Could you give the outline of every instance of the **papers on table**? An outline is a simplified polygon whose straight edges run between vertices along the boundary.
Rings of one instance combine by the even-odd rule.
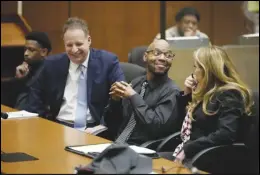
[[[74,146],[70,147],[70,149],[80,152],[82,152],[86,154],[90,152],[95,152],[100,153],[104,150],[110,145],[112,144],[110,143],[106,143],[104,144],[100,144],[90,145],[78,146]]]
[[[23,118],[34,117],[39,116],[37,115],[39,114],[35,113],[28,112],[24,110],[20,111],[12,112],[7,112],[8,116],[7,120],[8,119],[15,118]]]
[[[87,154],[90,152],[100,153],[106,149],[107,147],[111,145],[111,143],[107,143],[103,144],[88,145],[80,146],[71,146],[70,149]],[[140,154],[154,154],[157,152],[155,151],[150,149],[137,146],[133,145],[132,146],[128,146],[136,152]]]
[[[152,154],[156,153],[156,151],[146,148],[133,145],[129,147],[134,150],[136,152],[140,154]]]

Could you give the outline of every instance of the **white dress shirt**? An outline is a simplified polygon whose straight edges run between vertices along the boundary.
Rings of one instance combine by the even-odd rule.
[[[81,71],[82,70],[78,69],[79,65],[74,63],[71,60],[70,63],[69,68],[69,72],[68,74],[65,88],[64,93],[63,99],[63,103],[61,106],[59,113],[57,117],[57,120],[69,123],[74,123],[77,105],[77,97],[79,78]],[[84,72],[84,76],[86,75],[88,66],[89,56],[89,52],[87,58],[83,63],[83,64],[85,68]],[[92,115],[91,117],[89,109],[88,107],[86,116],[87,120],[93,120]]]

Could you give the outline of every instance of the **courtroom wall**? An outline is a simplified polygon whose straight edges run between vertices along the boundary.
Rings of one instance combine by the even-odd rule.
[[[130,49],[139,45],[147,45],[153,40],[155,36],[160,30],[160,5],[159,1],[152,2],[146,1],[113,1],[109,2],[95,1],[71,1],[71,16],[77,16],[83,18],[88,22],[92,39],[92,47],[108,50],[115,53],[119,56],[120,61],[127,61],[127,55]],[[174,16],[179,9],[186,6],[192,6],[198,9],[201,15],[200,30],[208,34],[213,44],[222,45],[233,44],[238,36],[246,32],[245,21],[241,8],[241,1],[234,2],[228,1],[167,1],[166,6],[167,11],[166,16],[166,27],[170,27],[174,22]],[[62,25],[68,17],[68,1],[23,1],[23,15],[27,20],[32,29],[46,31],[49,35],[53,45],[53,53],[57,53],[65,51],[62,39]],[[1,1],[1,14],[16,13],[17,1]]]

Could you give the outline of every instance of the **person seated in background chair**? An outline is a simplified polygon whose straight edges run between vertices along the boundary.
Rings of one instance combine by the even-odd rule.
[[[161,156],[165,158],[177,161],[184,161],[184,163],[193,157],[197,153],[207,148],[220,145],[231,144],[237,141],[244,140],[243,136],[245,135],[244,125],[251,111],[252,101],[251,92],[239,76],[233,64],[227,54],[222,48],[215,46],[208,47],[202,47],[195,51],[193,56],[194,62],[194,70],[193,74],[186,78],[184,91],[181,93],[183,98],[179,98],[184,109],[187,104],[187,112],[181,130],[181,135],[182,143],[175,148],[173,153],[160,153]]]
[[[176,98],[179,93],[179,89],[175,83],[168,77],[168,73],[175,55],[170,49],[169,44],[164,40],[158,40],[151,43],[144,55],[144,60],[147,64],[146,69],[146,75],[138,77],[131,82],[131,84],[122,81],[115,82],[110,89],[111,100],[109,106],[105,112],[104,116],[110,135],[115,136],[112,139],[119,143],[126,143],[139,145],[147,141],[152,140],[166,136],[175,131],[180,130],[181,123],[178,119],[178,103]]]
[[[59,54],[50,56],[45,60],[42,71],[38,78],[31,87],[28,104],[26,110],[32,112],[38,113],[38,115],[57,122],[92,134],[95,129],[103,126],[104,122],[102,119],[104,109],[107,104],[109,97],[109,90],[112,84],[117,81],[124,81],[124,75],[119,65],[118,59],[116,55],[107,51],[90,48],[91,43],[91,39],[87,25],[85,21],[76,17],[72,17],[67,20],[63,28],[63,37],[66,53]],[[45,110],[45,105],[47,105],[50,110]]]
[[[149,46],[139,46],[137,47],[136,47],[130,50],[130,52],[128,54],[128,62],[134,64],[138,65],[144,68],[146,67],[146,65],[143,58],[144,54],[148,47]]]
[[[197,36],[201,38],[208,38],[208,36],[204,33],[200,32],[198,29],[198,25],[200,21],[200,15],[198,11],[194,8],[190,7],[185,7],[178,12],[175,17],[176,25],[169,28],[165,31],[165,38],[178,37],[193,36]],[[160,33],[158,33],[155,38],[156,39],[160,39],[161,37]]]
[[[40,72],[45,58],[51,51],[52,50],[51,43],[47,34],[43,32],[35,31],[29,33],[25,36],[26,40],[24,52],[24,62],[20,65],[16,67],[16,74],[15,78],[12,82],[12,87],[18,91],[18,93],[17,91],[18,96],[16,100],[15,108],[20,109],[24,109],[27,102],[28,95],[30,88],[31,84],[35,81],[35,79]]]
[[[259,33],[259,1],[244,1],[242,5],[242,9],[244,14],[247,19],[253,23],[253,29],[247,25],[246,25],[249,30],[250,33]]]
[[[126,62],[120,62],[120,66],[123,72],[125,77],[125,81],[128,83],[129,83],[134,79],[138,77],[146,74],[146,69],[142,67],[135,64],[130,63]]]

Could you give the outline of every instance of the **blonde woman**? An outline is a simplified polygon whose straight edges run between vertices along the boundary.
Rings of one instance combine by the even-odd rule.
[[[202,47],[195,51],[193,56],[194,62],[194,70],[193,74],[186,78],[184,91],[181,98],[183,107],[187,106],[187,112],[181,130],[181,135],[182,143],[176,147],[170,159],[181,162],[191,158],[200,151],[206,148],[223,144],[231,144],[243,138],[243,134],[242,127],[244,123],[243,119],[250,113],[250,109],[252,105],[252,98],[249,90],[240,78],[233,64],[227,54],[222,48],[216,46]],[[169,157],[165,157],[162,153],[162,156],[169,159]]]

